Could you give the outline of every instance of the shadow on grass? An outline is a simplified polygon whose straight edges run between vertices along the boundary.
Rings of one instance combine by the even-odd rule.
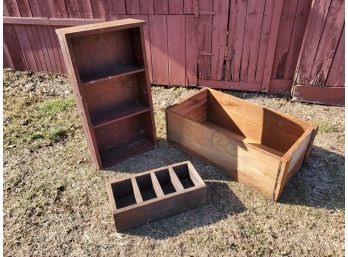
[[[344,156],[317,146],[313,146],[310,156],[304,165],[288,183],[278,203],[297,205],[334,210],[344,210],[344,197],[345,193],[344,180],[344,163],[345,159]],[[169,145],[166,140],[160,138],[158,147],[135,158],[129,159],[113,167],[111,171],[138,173],[187,160],[191,161],[204,181],[211,180],[223,182],[232,180],[228,176],[224,175],[222,170],[206,164],[200,160],[181,151]],[[245,190],[251,190],[246,187]],[[208,187],[208,194],[210,189]]]
[[[207,226],[218,222],[231,215],[235,215],[246,210],[244,206],[235,195],[233,192],[225,183],[216,181],[206,181],[207,189],[207,200],[206,204],[194,209],[191,209],[174,216],[155,221],[145,225],[125,231],[124,234],[126,234],[149,237],[156,239],[164,239],[178,235],[188,230],[195,228]]]
[[[330,209],[335,210],[337,209],[342,210],[344,209],[345,187],[344,185],[345,181],[344,166],[345,158],[344,156],[317,146],[313,146],[310,156],[303,166],[293,178],[289,181],[279,202],[281,203],[301,205],[311,207]]]

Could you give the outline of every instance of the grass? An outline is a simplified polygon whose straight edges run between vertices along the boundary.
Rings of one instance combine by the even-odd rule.
[[[111,170],[97,171],[92,164],[79,116],[70,94],[65,93],[70,87],[65,77],[34,73],[5,71],[4,77],[4,256],[202,256],[344,256],[344,160],[344,108],[330,107],[289,102],[285,99],[268,97],[263,94],[228,92],[269,108],[294,115],[300,118],[314,120],[322,127],[317,134],[311,156],[299,173],[290,181],[279,203],[272,202],[222,174],[220,170],[190,156],[167,144],[164,108],[193,93],[196,89],[152,87],[157,135],[159,139],[159,146],[153,150],[120,163]],[[207,203],[201,207],[121,233],[116,233],[104,185],[110,178],[123,178],[132,174],[189,159],[207,184]],[[22,86],[34,82],[35,90],[27,93]]]
[[[60,112],[67,110],[71,108],[76,105],[75,104],[74,99],[70,98],[67,98],[63,99],[54,99],[46,101],[42,103],[38,106],[39,112],[46,115],[54,115]]]

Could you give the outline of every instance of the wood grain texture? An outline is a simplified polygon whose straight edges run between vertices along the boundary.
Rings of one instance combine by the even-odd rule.
[[[185,36],[186,35],[185,30],[185,15],[171,15],[167,16],[168,36],[168,58],[169,80],[169,85],[186,85],[185,73],[186,75],[185,62],[185,55],[186,51],[185,49],[186,45]]]
[[[327,86],[334,87],[343,87],[345,86],[344,82],[345,76],[344,70],[345,72],[345,63],[344,59],[345,53],[344,27],[343,26],[339,43],[329,72],[328,77],[326,82]]]
[[[140,13],[142,14],[149,15],[154,14],[154,0],[139,0],[140,4]]]
[[[294,23],[296,16],[298,3],[302,1],[296,0],[294,1],[284,1],[284,4],[282,10],[281,18],[279,26],[279,30],[282,33],[278,33],[277,44],[274,59],[273,71],[272,72],[273,76],[271,77],[278,79],[284,79],[285,67],[288,55],[290,42],[291,41]]]
[[[17,37],[14,27],[11,25],[6,25],[3,27],[4,33],[4,42],[7,46],[9,54],[10,54],[13,65],[15,70],[24,70],[28,69],[28,67],[26,63],[25,57],[23,54],[19,43]]]
[[[241,67],[241,76],[240,80],[244,82],[254,82],[255,80],[256,67],[257,63],[257,58],[261,33],[262,22],[263,14],[264,10],[265,0],[258,1],[253,0],[249,1],[248,0],[247,13],[246,12],[247,17],[245,26],[245,30]]]
[[[16,33],[17,38],[27,64],[27,68],[34,71],[38,70],[36,64],[36,63],[32,50],[29,39],[27,35],[26,29],[24,26],[20,25],[14,25],[14,29]]]
[[[213,19],[212,15],[213,9],[213,1],[205,0],[200,0],[199,3],[199,10],[200,14],[198,18],[198,43],[200,52],[204,52],[211,53],[212,47],[212,25]],[[199,54],[198,59],[198,78],[203,79],[211,79],[211,56],[207,55],[203,55]],[[209,12],[212,14],[201,14],[204,12]]]
[[[114,219],[117,232],[121,231],[159,219],[179,213],[186,210],[200,206],[206,202],[206,193],[207,189],[205,184],[191,163],[187,162],[178,163],[138,174],[122,180],[112,180],[107,183],[107,191],[109,198],[110,206]],[[183,177],[182,171],[179,177],[175,172],[178,168],[185,173]],[[187,185],[187,181],[190,181],[190,186],[185,189],[182,185]],[[168,193],[169,186],[171,188]]]
[[[126,2],[125,0],[126,6],[127,15],[128,14],[140,14],[140,4],[139,0],[127,0]]]
[[[169,10],[169,1],[171,0],[153,0],[154,6],[154,13],[157,14],[168,14]]]
[[[226,64],[225,75],[225,80],[230,80],[236,82],[240,82],[241,65],[243,48],[244,38],[244,34],[246,19],[247,1],[238,0],[236,1],[231,1],[230,6],[229,29],[228,33],[230,36],[228,37],[227,50]]]
[[[332,0],[327,17],[321,36],[320,40],[313,63],[311,68],[310,79],[310,85],[315,85],[322,86],[325,82],[327,78],[338,44],[341,35],[344,22],[344,0]]]
[[[168,56],[167,54],[168,50],[167,18],[165,15],[149,15],[149,24],[151,44],[152,64],[152,80],[154,84],[158,84],[167,85],[169,84]]]
[[[199,0],[184,0],[184,13],[187,14],[194,14],[198,15],[198,10]]]
[[[184,0],[170,0],[168,3],[168,13],[171,14],[184,14]]]
[[[292,89],[292,97],[294,101],[314,103],[321,104],[331,105],[344,106],[345,102],[345,87],[323,87],[303,85],[295,85]]]
[[[214,90],[205,88],[192,96],[166,109],[167,135],[167,140],[175,146],[208,162],[224,170],[229,176],[274,200],[278,200],[286,183],[286,176],[290,177],[301,167],[310,145],[317,126],[313,124],[279,112],[274,112],[248,102]]]
[[[302,44],[300,57],[299,62],[297,66],[297,73],[296,75],[297,79],[296,83],[304,85],[309,85],[310,81],[311,68],[316,54],[321,36],[325,25],[325,21],[327,17],[329,10],[331,0],[313,0],[312,7],[308,19],[304,40]]]
[[[186,49],[185,56],[186,60],[185,61],[185,65],[186,69],[185,70],[186,74],[185,77],[186,81],[185,85],[188,86],[197,86],[197,72],[198,50],[198,18],[192,15],[186,15],[185,17],[186,21],[185,34],[186,46],[185,51]]]
[[[228,17],[229,9],[229,1],[219,0],[215,0],[213,8],[214,14],[213,18],[212,45],[212,52],[213,54],[211,58],[211,79],[216,80],[223,80],[223,70],[225,55],[227,36]]]
[[[293,79],[299,55],[301,48],[301,44],[303,40],[304,34],[309,13],[312,1],[310,0],[304,1],[299,1],[297,6],[296,15],[294,22],[292,31],[292,35],[286,60],[284,75],[284,79]]]

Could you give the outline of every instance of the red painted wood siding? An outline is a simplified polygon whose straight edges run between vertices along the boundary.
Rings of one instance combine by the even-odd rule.
[[[300,85],[340,87],[344,86],[344,71],[343,67],[344,39],[343,32],[344,22],[341,18],[343,11],[343,0],[220,0],[79,0],[75,1],[69,0],[46,1],[38,0],[4,0],[4,15],[14,17],[37,17],[75,19],[99,19],[111,20],[129,17],[140,18],[148,22],[145,28],[146,49],[151,82],[156,84],[190,86],[203,85],[212,87],[271,92],[290,92],[296,71],[296,84]],[[57,26],[32,24],[14,24],[4,23],[4,66],[20,70],[30,70],[50,72],[67,73],[54,31]]]

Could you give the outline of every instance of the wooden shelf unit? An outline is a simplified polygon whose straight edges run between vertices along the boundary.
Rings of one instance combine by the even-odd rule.
[[[157,144],[156,138],[150,85],[147,68],[143,27],[146,23],[140,20],[132,19],[114,21],[66,28],[56,30],[58,36],[69,75],[87,138],[89,148],[94,162],[99,169],[111,166],[121,161],[151,149]]]

